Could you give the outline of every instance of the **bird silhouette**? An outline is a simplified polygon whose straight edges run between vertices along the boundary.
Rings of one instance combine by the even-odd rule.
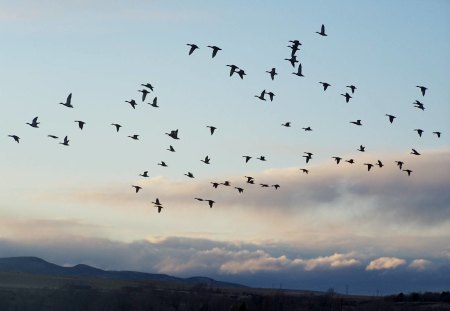
[[[379,160],[378,160],[376,164],[377,166],[378,164],[379,168],[382,168],[384,166],[382,162]]]
[[[361,152],[365,152],[365,149],[366,147],[362,145],[360,145],[359,149],[356,149]]]
[[[260,183],[260,186],[264,188],[270,187],[269,186],[269,185],[264,183]]]
[[[272,102],[274,98],[275,94],[272,92],[267,92],[267,93],[269,96],[270,101]]]
[[[207,201],[209,205],[210,208],[212,208],[214,203],[216,202],[210,199],[208,199],[203,201]]]
[[[277,75],[276,70],[276,68],[272,68],[270,71],[266,71],[266,73],[269,73],[272,80],[274,80],[275,75]]]
[[[148,172],[149,171],[144,171],[143,174],[139,174],[139,176],[140,176],[148,178],[149,177]]]
[[[158,198],[155,198],[157,199],[153,202],[151,202],[155,205],[154,206],[158,208],[158,213],[160,213],[163,208],[163,207]]]
[[[204,160],[202,159],[203,160],[199,160],[206,164],[210,164],[210,160],[209,156],[206,156]]]
[[[241,156],[245,158],[245,162],[248,163],[248,161],[253,157],[249,156]]]
[[[86,123],[83,121],[75,120],[77,121],[73,121],[79,124],[78,125],[81,131]]]
[[[270,186],[273,187],[274,187],[277,191],[279,187],[280,189],[280,185],[279,184],[275,184]]]
[[[348,103],[351,97],[352,99],[352,96],[348,93],[347,92],[344,94],[339,94],[345,97],[346,98],[346,102]]]
[[[194,175],[190,172],[186,173],[188,174],[183,174],[186,176],[190,178],[194,178]]]
[[[304,174],[308,174],[309,172],[309,170],[307,169],[302,168],[300,169]]]
[[[258,98],[259,98],[259,99],[264,101],[266,100],[265,97],[266,92],[267,91],[263,90],[260,95],[253,95]]]
[[[215,130],[218,129],[216,127],[212,126],[205,126],[210,129],[210,134],[213,135]]]
[[[137,193],[143,188],[140,186],[132,185],[133,188],[135,188],[135,193]]]
[[[325,82],[320,82],[318,83],[322,84],[324,92],[325,91],[326,91],[329,86],[331,86],[329,83]]]
[[[415,107],[422,110],[423,112],[425,109],[424,104],[417,100],[413,103],[414,107]]]
[[[439,139],[441,136],[441,132],[437,131],[435,131],[431,133],[435,134]]]
[[[357,88],[357,87],[353,85],[349,85],[345,87],[352,89],[351,90],[352,94],[354,94],[354,93]]]
[[[174,139],[178,140],[179,139],[178,136],[178,128],[177,130],[173,130],[169,133],[164,133]]]
[[[266,161],[266,160],[265,156],[261,156],[257,158],[258,160],[262,161]]]
[[[216,46],[207,46],[213,50],[212,53],[212,57],[213,59],[216,55],[218,51],[222,50],[222,49]]]
[[[158,213],[160,213],[162,211],[163,207],[162,205],[156,205],[154,206],[158,208]]]
[[[154,89],[154,87],[149,83],[145,83],[147,84],[141,84],[141,86],[143,86],[151,90],[152,92]]]
[[[122,126],[122,125],[115,123],[110,124],[112,125],[116,128],[116,132],[120,132],[119,131]]]
[[[402,171],[408,172],[407,173],[409,177],[413,171],[409,169],[406,169]]]
[[[171,144],[168,149],[165,149],[172,152],[175,152],[175,150]]]
[[[416,155],[420,155],[420,154],[417,150],[413,149],[412,148],[412,152],[410,154]]]
[[[7,135],[12,138],[18,143],[19,143],[20,137],[16,135]]]
[[[243,193],[244,189],[240,187],[233,187],[238,190],[239,193]]]
[[[35,128],[39,128],[39,126],[37,126],[41,123],[37,121],[38,119],[38,117],[34,117],[36,118],[33,118],[32,122],[30,123],[27,122],[26,124],[30,125],[30,126]]]
[[[132,135],[130,136],[131,135],[127,136],[134,140],[139,140],[139,135],[137,134]]]
[[[193,199],[200,201],[204,201],[204,199],[196,197],[196,198]]]
[[[144,90],[139,90],[137,91],[142,93],[142,102],[144,102],[148,93],[149,93],[151,92],[146,89],[142,89]]]
[[[368,163],[364,163],[365,166],[366,164],[368,171],[370,171],[373,166],[373,164]]]
[[[298,45],[293,44],[292,46],[290,45],[286,46],[290,48],[291,48],[291,57],[296,55],[296,52],[300,50],[300,46]]]
[[[420,138],[421,137],[423,132],[423,130],[421,129],[414,129],[414,132],[415,130],[418,134]]]
[[[360,126],[362,126],[361,120],[356,120],[358,121],[350,121],[350,123]]]
[[[322,36],[327,36],[327,34],[325,32],[325,28],[324,24],[322,24],[320,32],[315,32]]]
[[[355,163],[354,159],[350,159],[348,160],[344,160],[347,162],[351,164],[354,164]]]
[[[428,88],[423,86],[415,86],[421,89],[420,90],[422,94],[422,96],[425,96],[425,93]]]
[[[237,71],[237,73],[240,77],[242,80],[246,74],[244,70],[243,69],[239,69],[241,70]]]
[[[299,62],[298,61],[296,55],[292,55],[291,58],[287,58],[283,59],[289,61],[293,68],[295,68],[295,64]]]
[[[305,157],[306,161],[306,163],[308,163],[310,159],[311,161],[312,157],[313,154],[308,152],[303,152],[307,155],[303,155],[302,157]]]
[[[47,136],[54,139],[58,139],[60,137],[53,135],[49,135]]]
[[[69,140],[67,136],[65,136],[63,142],[60,142],[60,144],[67,146],[69,146]]]
[[[216,188],[219,186],[219,183],[215,182],[211,182],[211,183],[215,189]]]
[[[159,107],[157,103],[157,99],[158,100],[156,96],[152,101],[152,103],[147,103],[151,106],[156,108],[160,108]]]
[[[404,162],[402,161],[395,161],[395,162],[401,171],[403,164],[404,166]]]
[[[133,109],[135,109],[135,108],[137,104],[135,100],[133,99],[129,100],[131,101],[124,101],[128,103],[132,106]]]
[[[196,44],[188,44],[186,45],[190,46],[189,53],[190,56],[195,50],[199,48]]]
[[[296,72],[291,73],[294,74],[300,77],[304,77],[304,75],[302,73],[302,65],[300,62],[298,66],[297,72]]]
[[[63,105],[69,108],[73,108],[73,107],[72,103],[71,105],[72,93],[70,93],[67,98],[65,103],[62,102],[58,104],[60,104]]]
[[[390,121],[391,125],[396,117],[392,115],[388,114],[385,114],[385,117],[386,115],[389,119],[389,123]]]
[[[152,203],[155,205],[162,205],[160,202],[159,198],[156,198],[154,202],[152,200],[151,204]]]
[[[339,164],[342,159],[341,157],[333,156],[335,157],[331,157],[336,161],[336,164]]]
[[[302,129],[305,131],[312,131],[312,129],[309,125],[308,127],[303,127]]]
[[[163,167],[167,167],[167,164],[163,161],[161,161],[161,162],[156,165],[159,165]]]
[[[250,176],[249,176],[243,176],[248,179],[247,180],[246,182],[249,183],[251,183],[249,182],[254,180],[254,178]]]
[[[226,186],[231,186],[230,182],[228,181],[223,181],[225,182],[219,184]]]
[[[280,124],[285,127],[290,127],[291,126],[291,122],[287,122],[283,124]]]
[[[237,69],[239,69],[239,67],[235,65],[231,64],[232,65],[225,65],[229,67],[230,67],[230,71],[229,76],[231,77],[236,71],[237,73]]]

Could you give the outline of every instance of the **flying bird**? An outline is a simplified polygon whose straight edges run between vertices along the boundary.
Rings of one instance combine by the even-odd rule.
[[[264,96],[265,96],[266,92],[267,91],[263,90],[260,95],[253,95],[258,98],[259,98],[259,99],[264,101],[266,100]]]
[[[416,155],[420,155],[420,154],[417,150],[413,149],[412,148],[412,152],[410,154]]]
[[[19,143],[20,137],[19,137],[16,135],[7,135],[12,138],[18,143]]]
[[[154,87],[149,83],[145,83],[147,84],[141,84],[141,86],[143,86],[151,90],[152,92],[154,89]]]
[[[186,45],[190,46],[189,53],[190,56],[195,50],[199,48],[196,44],[188,44]]]
[[[163,167],[167,167],[167,164],[163,161],[161,161],[161,162],[156,165],[159,165]]]
[[[384,166],[382,162],[379,160],[378,160],[376,164],[377,166],[378,164],[379,168],[382,168]]]
[[[149,177],[148,172],[149,171],[144,171],[143,174],[139,174],[139,176],[146,177],[146,178]]]
[[[215,189],[216,188],[219,186],[219,183],[215,182],[211,182],[211,183]]]
[[[207,201],[209,205],[210,208],[212,208],[214,203],[215,203],[215,201],[208,199],[203,201]]]
[[[155,97],[152,102],[153,103],[147,103],[151,106],[156,108],[160,108],[159,107],[157,103],[157,97]]]
[[[193,199],[200,201],[204,201],[204,199],[196,197],[196,198]]]
[[[190,178],[194,178],[194,175],[190,172],[186,173],[188,174],[183,174],[186,176]]]
[[[345,87],[352,89],[351,90],[352,94],[354,94],[354,93],[357,88],[357,87],[353,85],[349,85]]]
[[[216,127],[212,126],[205,126],[210,129],[210,134],[213,135],[215,130],[218,129]]]
[[[418,134],[420,138],[421,137],[423,132],[423,130],[421,129],[414,129],[414,132],[415,130]]]
[[[428,88],[424,86],[415,86],[421,89],[420,90],[422,94],[422,96],[425,96],[425,93]]]
[[[69,108],[73,108],[73,107],[72,103],[71,105],[72,93],[70,93],[67,98],[65,103],[61,102],[60,104],[65,106]]]
[[[291,73],[294,74],[300,77],[304,77],[304,75],[302,73],[302,65],[300,62],[298,66],[297,72],[296,72]]]
[[[279,184],[275,184],[270,186],[274,187],[277,191],[279,187],[280,189],[280,185]]]
[[[244,75],[246,75],[245,71],[243,69],[239,69],[241,70],[237,71],[237,73],[240,77],[242,80],[244,77]]]
[[[333,156],[335,157],[331,157],[336,161],[336,164],[339,164],[342,158],[340,157],[339,157]]]
[[[76,121],[73,122],[77,122],[80,129],[81,131],[86,123],[83,121],[76,120]]]
[[[233,65],[225,65],[229,67],[230,67],[230,71],[229,76],[231,77],[236,71],[237,73],[237,69],[239,69],[239,67],[235,65],[231,64]]]
[[[228,181],[223,181],[225,182],[219,184],[226,186],[231,186],[230,182]]]
[[[262,161],[266,161],[266,160],[265,156],[261,156],[257,158],[258,160]]]
[[[254,178],[250,176],[245,176],[243,177],[247,178],[247,183],[251,183],[249,182],[254,180]]]
[[[134,135],[129,136],[131,135],[127,136],[134,140],[139,140],[138,136],[139,138],[139,135],[138,134],[134,134]]]
[[[303,157],[305,157],[306,161],[307,164],[311,158],[312,160],[312,153],[310,153],[304,152],[307,154],[302,156]]]
[[[296,55],[292,55],[291,58],[287,59],[289,58],[283,59],[289,61],[293,68],[295,68],[295,64],[299,62],[298,61]]]
[[[139,90],[137,91],[142,93],[142,102],[144,102],[148,93],[149,93],[151,92],[146,89],[142,89],[144,90]]]
[[[285,127],[290,127],[291,126],[291,122],[287,122],[283,124],[280,124]]]
[[[366,164],[368,171],[370,171],[373,166],[373,164],[368,163],[364,163],[365,166]]]
[[[213,59],[216,55],[218,51],[222,50],[222,49],[216,46],[207,46],[213,50],[212,53],[212,57]]]
[[[355,163],[354,159],[350,159],[348,160],[344,160],[347,162],[351,164],[354,164]]]
[[[112,125],[116,128],[116,132],[120,132],[119,131],[122,126],[121,125],[116,123],[112,123],[111,125]]]
[[[269,73],[272,80],[274,80],[275,75],[277,75],[276,70],[276,68],[272,68],[270,71],[266,71],[266,73]]]
[[[312,129],[309,125],[308,127],[303,127],[302,129],[305,131],[312,131]]]
[[[395,161],[395,162],[401,171],[403,164],[404,166],[404,162],[402,161]]]
[[[133,99],[129,100],[131,101],[124,101],[128,103],[132,106],[133,109],[135,109],[135,107],[137,104],[135,100]]]
[[[347,92],[344,94],[339,94],[345,97],[346,98],[346,102],[348,103],[351,97],[352,99],[352,96]]]
[[[240,187],[233,187],[238,190],[239,193],[243,193],[244,189]]]
[[[175,152],[175,150],[171,144],[168,149],[165,149],[172,152]]]
[[[169,133],[164,133],[174,139],[178,140],[179,139],[178,136],[178,128],[177,130],[173,130]]]
[[[361,120],[356,120],[358,121],[350,121],[350,123],[360,126],[362,126]]]
[[[415,107],[422,110],[423,112],[425,109],[424,104],[417,100],[413,103],[414,107]]]
[[[253,157],[249,156],[241,156],[245,158],[246,163],[248,163],[248,161]]]
[[[389,123],[390,121],[391,125],[396,117],[392,115],[388,114],[385,114],[385,117],[386,115],[389,119]]]
[[[158,208],[158,213],[160,213],[163,208],[163,207],[158,198],[155,198],[157,199],[153,202],[151,202],[155,205],[154,206]]]
[[[69,146],[69,140],[67,136],[65,136],[63,142],[60,142],[60,144],[67,146]]]
[[[361,145],[360,145],[359,149],[356,149],[361,152],[365,152],[365,146]]]
[[[141,188],[142,190],[142,187],[140,186],[132,185],[133,188],[135,188],[135,193],[138,193]]]
[[[47,136],[54,139],[58,139],[60,137],[53,135],[49,135]]]
[[[329,86],[331,86],[329,83],[325,82],[320,82],[318,83],[322,84],[324,92],[325,91],[326,91]]]
[[[27,122],[26,124],[30,125],[30,126],[35,128],[39,128],[39,126],[37,126],[41,123],[37,121],[38,117],[34,117],[36,118],[33,118],[32,122],[30,123]]]
[[[435,134],[436,134],[439,139],[441,136],[441,132],[437,131],[436,131],[432,133]]]
[[[302,168],[300,169],[304,174],[308,174],[309,172],[309,170],[307,169]]]
[[[206,156],[204,160],[202,159],[203,160],[199,160],[206,164],[210,164],[210,160],[209,156]]]
[[[272,102],[274,98],[275,94],[272,92],[267,92],[267,93],[269,96],[270,101]]]
[[[409,169],[406,169],[402,171],[408,172],[407,173],[409,177],[413,171]]]
[[[320,32],[315,32],[322,36],[327,36],[327,34],[325,32],[325,28],[324,24],[322,24]]]

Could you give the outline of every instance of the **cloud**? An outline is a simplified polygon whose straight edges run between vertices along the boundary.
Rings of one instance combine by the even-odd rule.
[[[429,266],[431,263],[431,261],[424,259],[414,259],[408,266],[409,268],[414,269],[420,271],[421,271],[425,270],[427,266]]]
[[[379,270],[394,269],[400,266],[405,264],[407,262],[403,259],[402,259],[394,257],[380,257],[380,258],[370,261],[370,263],[366,266],[366,270],[368,271],[375,270]]]

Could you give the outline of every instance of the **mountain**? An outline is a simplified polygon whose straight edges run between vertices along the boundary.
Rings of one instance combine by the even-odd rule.
[[[54,264],[37,257],[9,257],[7,258],[0,258],[0,272],[7,272],[26,273],[43,275],[64,276],[80,277],[101,278],[105,278],[125,280],[144,280],[170,282],[176,282],[184,284],[206,284],[213,287],[232,287],[245,288],[246,286],[240,284],[224,282],[205,277],[180,278],[164,274],[157,274],[132,271],[114,271],[104,270],[83,264],[78,264],[72,267],[65,267]]]

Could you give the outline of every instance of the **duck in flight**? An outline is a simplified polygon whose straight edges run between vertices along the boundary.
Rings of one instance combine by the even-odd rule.
[[[69,140],[67,136],[65,136],[63,142],[60,142],[60,144],[67,146],[69,146]]]
[[[163,207],[158,198],[155,198],[157,199],[153,202],[151,202],[155,205],[154,206],[158,208],[158,213],[160,213],[163,208]]]
[[[132,185],[133,188],[135,188],[135,193],[138,193],[141,188],[142,190],[142,187],[140,186]]]
[[[216,55],[218,51],[222,50],[222,49],[216,46],[207,46],[213,50],[212,53],[212,57],[213,59]]]
[[[302,73],[302,65],[300,62],[298,66],[297,72],[296,72],[291,73],[294,74],[300,77],[304,77],[304,75]]]
[[[38,119],[38,117],[34,117],[36,118],[33,118],[32,122],[30,123],[27,122],[26,124],[30,125],[30,126],[35,128],[39,128],[39,126],[37,126],[41,123],[37,121]]]
[[[347,162],[351,164],[354,164],[355,163],[354,159],[350,159],[348,160],[344,160]]]
[[[225,182],[219,184],[226,186],[231,186],[230,182],[228,181],[223,181]]]
[[[156,165],[159,165],[163,167],[167,167],[167,164],[163,161],[161,161],[161,162]]]
[[[134,140],[139,140],[139,135],[137,134],[132,135],[130,136],[131,135],[127,136]]]
[[[139,176],[141,176],[147,178],[149,177],[148,172],[149,171],[144,171],[143,174],[139,174]]]
[[[350,123],[360,126],[362,126],[361,120],[356,120],[358,121],[350,121]]]
[[[190,172],[186,173],[188,174],[183,174],[186,176],[190,178],[194,178],[194,175]]]
[[[179,139],[178,136],[178,128],[177,130],[173,130],[169,133],[164,133],[174,139],[178,140]]]
[[[205,126],[210,129],[210,134],[213,135],[215,130],[218,129],[216,127],[212,126]]]
[[[266,73],[269,73],[272,80],[274,80],[275,75],[277,75],[276,70],[276,68],[272,68],[270,71],[266,71]]]
[[[73,108],[73,107],[72,103],[71,105],[72,93],[70,93],[67,98],[65,103],[62,102],[58,104],[60,104],[63,105],[69,108]]]
[[[308,127],[303,127],[302,129],[305,131],[312,131],[312,129],[309,125]]]
[[[77,121],[73,121],[79,124],[78,125],[81,131],[86,123],[83,121],[75,120]]]
[[[291,126],[291,122],[287,122],[283,124],[280,124],[285,127],[290,127]]]
[[[415,86],[421,89],[420,90],[422,94],[422,96],[425,96],[425,93],[427,89],[427,87],[423,86]]]
[[[111,125],[112,125],[116,128],[116,132],[120,132],[119,131],[122,126],[121,125],[116,123],[112,123]]]
[[[186,45],[190,46],[189,53],[190,56],[195,50],[199,48],[196,44],[188,44]]]
[[[388,114],[385,114],[385,117],[386,115],[389,119],[389,123],[390,121],[391,125],[396,117],[392,115]]]
[[[352,99],[352,96],[347,92],[344,94],[339,94],[345,97],[346,98],[346,102],[348,103],[351,97]]]
[[[20,137],[16,135],[7,135],[12,138],[18,143],[19,143]]]
[[[321,26],[321,28],[320,32],[315,32],[322,36],[327,36],[327,34],[325,32],[325,27],[323,23]]]
[[[212,208],[214,203],[216,202],[210,199],[208,199],[203,201],[207,201],[209,205],[210,208]]]
[[[366,147],[362,145],[360,145],[359,149],[356,149],[361,152],[365,152],[365,149]]]
[[[326,91],[329,86],[331,86],[329,83],[325,82],[320,82],[318,83],[322,84],[324,92],[325,91]]]
[[[202,159],[203,160],[199,160],[206,164],[210,164],[210,160],[209,156],[206,156],[204,160]]]

